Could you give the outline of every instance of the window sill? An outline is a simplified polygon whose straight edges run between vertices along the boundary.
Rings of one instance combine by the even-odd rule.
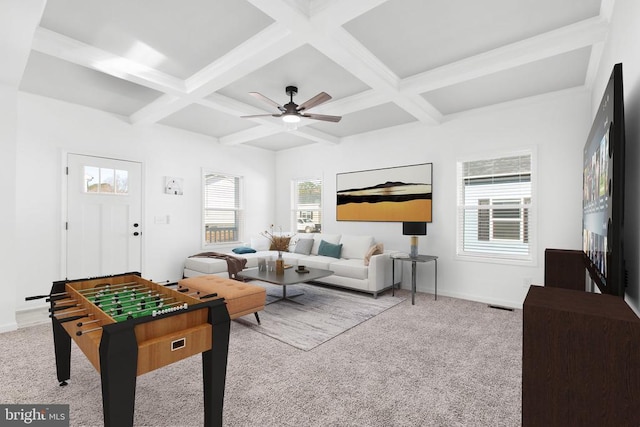
[[[534,258],[508,258],[496,256],[492,256],[487,254],[456,254],[456,259],[460,261],[473,262],[496,264],[510,265],[519,266],[534,267],[538,264]]]

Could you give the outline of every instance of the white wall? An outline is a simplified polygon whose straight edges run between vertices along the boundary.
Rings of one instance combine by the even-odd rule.
[[[329,233],[369,234],[384,243],[386,249],[409,251],[409,238],[402,235],[401,223],[337,222],[335,215],[335,173],[429,162],[433,162],[433,222],[428,225],[428,236],[419,238],[419,252],[439,256],[438,275],[438,294],[518,307],[522,305],[527,290],[522,283],[529,277],[533,283],[543,284],[544,248],[581,249],[582,189],[582,149],[591,126],[589,94],[583,90],[572,90],[460,115],[437,127],[412,125],[349,138],[335,146],[314,146],[277,153],[277,189],[287,188],[291,179],[320,176],[324,179],[323,210],[323,230]],[[532,148],[537,161],[535,198],[537,209],[536,252],[537,262],[533,267],[459,260],[456,256],[456,162],[481,153],[501,153]],[[417,291],[433,292],[433,264],[419,266]],[[280,192],[277,201],[278,223],[288,224],[290,215],[289,192]],[[405,265],[403,287],[409,287],[410,272]]]
[[[62,215],[63,197],[61,189],[64,183],[63,166],[64,153],[70,152],[143,162],[144,209],[143,236],[143,277],[158,281],[181,279],[184,258],[202,250],[201,187],[201,171],[203,167],[224,173],[237,174],[245,177],[247,236],[265,229],[273,214],[274,153],[248,147],[231,147],[219,145],[210,138],[162,126],[133,126],[123,119],[94,110],[20,92],[18,97],[17,140],[16,206],[17,217],[16,226],[17,240],[15,269],[19,274],[12,286],[16,289],[15,308],[19,310],[33,308],[36,302],[24,303],[24,296],[48,293],[53,280],[65,279],[61,265],[63,226],[65,220]],[[184,196],[164,195],[164,176],[184,177]],[[154,224],[154,216],[170,215],[170,224]]]
[[[15,207],[16,195],[16,189],[14,184],[16,168],[16,109],[17,89],[0,83],[0,138],[1,144],[0,167],[0,182],[2,182],[2,195],[3,205],[0,212],[0,270],[2,277],[0,284],[0,332],[7,330],[15,329],[16,325],[14,305],[16,290],[15,282],[18,274],[15,268],[16,256],[14,249],[16,242],[16,211]]]
[[[638,22],[640,15],[640,3],[636,0],[616,0],[611,19],[611,30],[603,48],[602,58],[592,93],[591,108],[594,116],[614,65],[621,62],[623,66],[624,98],[625,98],[626,158],[625,170],[626,174],[625,189],[625,229],[624,238],[626,266],[629,273],[629,286],[626,293],[626,300],[635,311],[640,314],[640,225],[637,220],[640,216],[640,198],[638,190],[640,183],[640,60],[638,45],[640,38],[640,26]]]

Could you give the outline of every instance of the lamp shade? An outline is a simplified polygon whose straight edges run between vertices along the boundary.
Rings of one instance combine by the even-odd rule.
[[[403,235],[417,236],[420,235],[427,235],[427,222],[403,222]]]

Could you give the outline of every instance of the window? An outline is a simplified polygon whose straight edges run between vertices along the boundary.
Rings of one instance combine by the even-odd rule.
[[[84,181],[83,185],[85,193],[115,194],[122,195],[128,195],[128,171],[109,168],[103,168],[95,166],[84,166]]]
[[[322,193],[322,181],[319,179],[309,179],[293,181],[292,216],[295,233],[312,233],[321,231],[321,222],[322,213],[321,209]]]
[[[203,176],[203,197],[204,241],[205,245],[239,241],[242,228],[243,220],[242,199],[242,179],[239,177],[204,171]]]
[[[480,256],[481,257],[527,261],[532,259],[531,230],[532,182],[531,153],[513,156],[462,162],[458,162],[458,236],[457,249],[458,255]]]

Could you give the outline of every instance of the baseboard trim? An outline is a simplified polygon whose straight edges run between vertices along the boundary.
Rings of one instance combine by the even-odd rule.
[[[46,323],[49,321],[49,314],[47,306],[41,307],[16,311],[16,318],[17,328],[22,328],[36,325]]]

